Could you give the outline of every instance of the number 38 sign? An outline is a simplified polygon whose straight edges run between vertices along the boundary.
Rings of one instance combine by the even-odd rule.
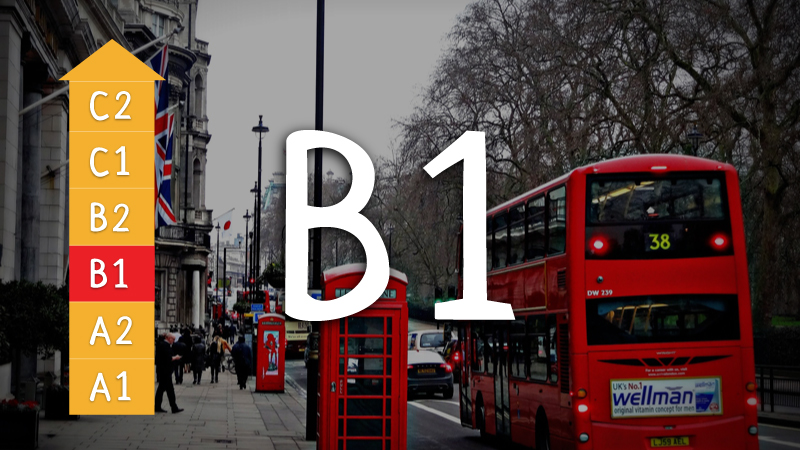
[[[153,342],[152,331],[154,316],[154,166],[154,81],[162,78],[115,42],[111,41],[62,78],[70,82],[70,225],[70,413],[84,415],[115,414],[153,414]]]

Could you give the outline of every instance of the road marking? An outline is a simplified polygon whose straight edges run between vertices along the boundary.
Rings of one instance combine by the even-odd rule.
[[[441,417],[460,425],[461,424],[460,419],[456,417],[442,412],[424,405],[414,402],[408,402],[408,405],[414,406],[418,408]]]
[[[759,441],[763,441],[772,443],[785,446],[796,448],[800,448],[800,444],[783,441],[771,437],[765,436],[759,436]]]
[[[798,431],[798,428],[794,427],[781,426],[777,425],[761,423],[758,424],[759,428],[764,427],[782,429],[794,431]]]

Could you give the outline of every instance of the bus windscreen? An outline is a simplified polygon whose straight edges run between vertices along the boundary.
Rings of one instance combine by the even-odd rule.
[[[733,295],[662,295],[658,296],[639,296],[604,299],[586,299],[588,345],[598,345],[685,342],[702,341],[738,340],[740,334],[737,296]]]
[[[586,215],[586,259],[662,259],[732,255],[730,222],[728,217],[724,178],[717,174],[686,173],[655,178],[652,174],[631,174],[588,177]]]

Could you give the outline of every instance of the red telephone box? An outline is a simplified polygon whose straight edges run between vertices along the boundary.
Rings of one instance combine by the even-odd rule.
[[[257,327],[257,340],[254,344],[257,348],[256,392],[284,392],[285,348],[285,316],[278,314],[264,314],[259,316]]]
[[[366,309],[354,315],[337,320],[321,322],[321,333],[317,445],[317,449],[360,449],[367,448],[392,449],[405,449],[407,436],[407,348],[408,312],[406,300],[407,276],[392,268],[387,287],[380,299]],[[366,264],[352,264],[334,268],[322,274],[323,300],[330,300],[343,296],[357,285],[364,275]]]

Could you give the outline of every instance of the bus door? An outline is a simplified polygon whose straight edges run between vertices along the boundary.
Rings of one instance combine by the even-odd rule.
[[[494,360],[494,379],[496,436],[510,438],[510,410],[508,368],[508,332],[502,321],[498,322],[493,335],[492,357]]]
[[[472,401],[470,384],[471,376],[472,358],[462,357],[459,363],[461,364],[461,374],[459,386],[460,419],[462,424],[471,428],[473,427],[472,414]],[[461,345],[462,356],[472,355],[474,350],[467,325],[462,323],[458,328],[458,338]]]

